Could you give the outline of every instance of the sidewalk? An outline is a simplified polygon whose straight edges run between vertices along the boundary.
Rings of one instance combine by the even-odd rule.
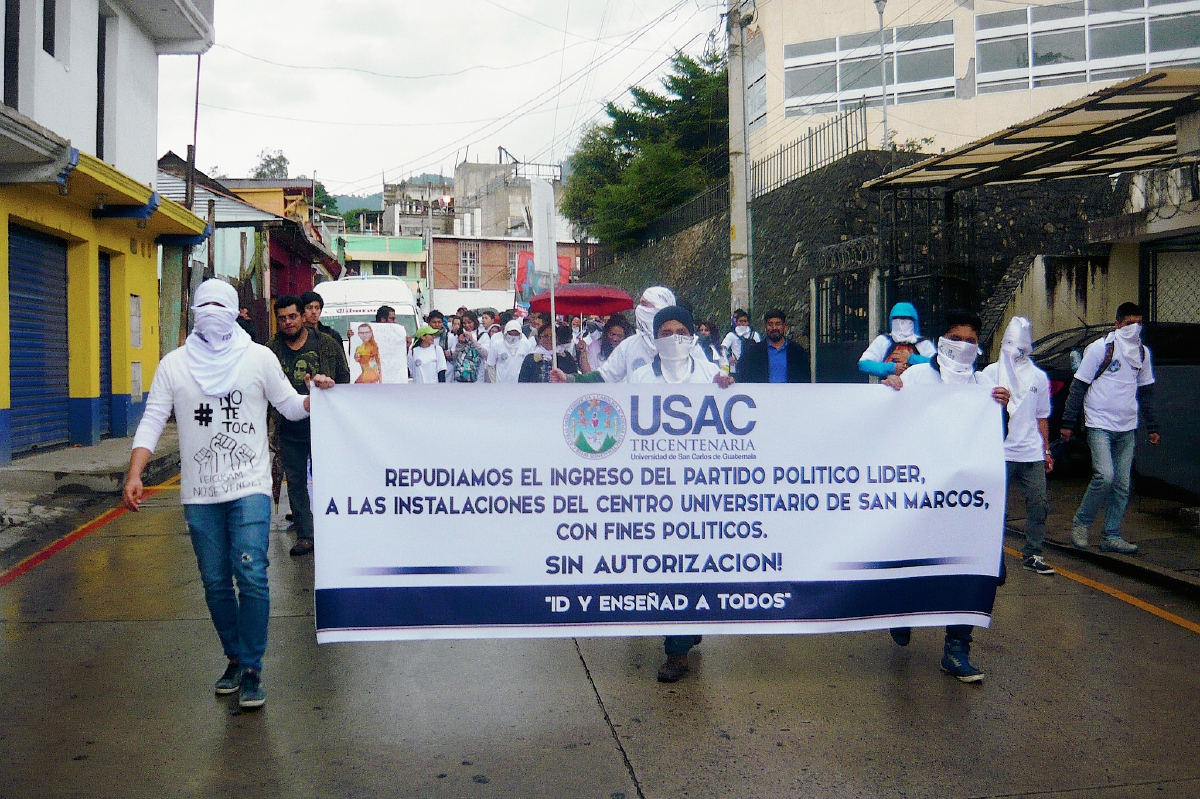
[[[1049,480],[1050,513],[1047,522],[1046,550],[1052,562],[1055,551],[1065,552],[1115,572],[1200,596],[1200,530],[1188,526],[1180,512],[1184,504],[1133,495],[1122,523],[1123,538],[1139,545],[1140,549],[1136,555],[1123,555],[1099,551],[1099,543],[1102,518],[1098,519],[1091,529],[1089,550],[1081,551],[1074,548],[1070,538],[1072,520],[1087,487],[1087,480]],[[1010,492],[1007,532],[1023,537],[1026,522],[1023,497],[1017,492]],[[1011,540],[1008,545],[1017,548],[1022,544]]]
[[[0,468],[0,570],[36,549],[42,543],[59,535],[94,514],[97,505],[111,506],[120,495],[129,462],[131,438],[104,439],[96,446],[63,448],[18,458],[11,465]],[[172,422],[164,431],[155,455],[147,467],[144,477],[145,485],[154,485],[178,473],[179,459],[177,432]]]

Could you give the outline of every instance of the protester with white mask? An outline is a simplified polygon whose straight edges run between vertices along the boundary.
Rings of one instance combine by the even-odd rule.
[[[996,385],[991,378],[974,370],[974,363],[980,353],[978,345],[981,320],[977,315],[962,311],[950,311],[947,315],[947,331],[938,341],[938,351],[931,361],[908,368],[900,376],[890,375],[882,383],[898,390],[911,385],[970,384],[991,387],[992,398],[1004,407],[1010,401],[1010,390]],[[941,670],[964,683],[983,681],[984,673],[970,664],[969,655],[973,629],[971,625],[950,625],[946,627]],[[890,630],[893,639],[899,646],[907,646],[911,637],[911,628],[903,627]]]
[[[695,324],[692,314],[684,308],[672,306],[659,310],[653,320],[654,340],[656,355],[652,362],[636,370],[630,378],[629,383],[689,384],[710,384],[717,382],[725,388],[734,381],[720,372],[720,368],[703,355],[695,354]],[[657,679],[662,682],[676,682],[689,671],[688,652],[701,641],[701,637],[694,635],[665,636],[664,647],[667,658],[658,671]]]
[[[635,309],[635,320],[637,332],[622,341],[603,364],[590,373],[569,376],[559,370],[551,373],[550,382],[606,382],[611,383],[628,382],[630,377],[637,369],[650,363],[658,353],[654,344],[653,323],[655,314],[661,309],[676,306],[675,294],[665,287],[657,286],[645,289]],[[708,360],[697,344],[695,356]]]
[[[571,340],[570,328],[566,325],[553,326],[547,322],[539,329],[536,344],[523,361],[518,378],[519,383],[550,383],[550,372],[555,369],[553,364],[557,357],[557,370],[568,375],[574,375],[578,370],[578,364],[569,351]]]
[[[1022,553],[1022,564],[1025,569],[1044,575],[1053,575],[1056,571],[1044,561],[1042,555],[1049,505],[1047,495],[1046,474],[1054,468],[1049,445],[1049,418],[1051,411],[1049,378],[1031,359],[1033,344],[1031,322],[1023,317],[1012,317],[1002,339],[1000,359],[983,370],[983,375],[1010,392],[1005,440],[1004,444],[1008,486],[1020,486],[1026,502],[1025,544]]]
[[[1084,412],[1087,441],[1092,455],[1093,477],[1073,521],[1072,542],[1076,548],[1086,550],[1089,544],[1089,528],[1104,505],[1105,517],[1100,550],[1132,555],[1139,548],[1121,536],[1121,523],[1128,501],[1139,413],[1144,421],[1152,446],[1160,442],[1153,400],[1154,377],[1150,352],[1141,342],[1142,311],[1135,303],[1123,303],[1117,309],[1115,330],[1088,346],[1072,382],[1060,433],[1064,442],[1070,439],[1082,408]]]
[[[518,319],[512,319],[506,323],[503,334],[498,342],[494,340],[488,354],[488,381],[496,383],[518,383],[522,366],[526,356],[531,352],[534,346],[522,333],[522,322]]]
[[[724,338],[721,345],[723,355],[728,360],[730,374],[737,374],[737,362],[741,359],[743,350],[748,345],[761,342],[761,335],[750,326],[750,318],[748,313],[741,309],[737,309],[734,315],[734,327]]]
[[[860,357],[858,364],[859,371],[872,376],[883,378],[893,374],[900,375],[909,367],[928,362],[937,353],[934,344],[921,336],[917,310],[911,303],[901,302],[894,305],[890,314],[890,331],[876,337]]]
[[[208,608],[229,665],[215,686],[218,694],[238,693],[241,708],[257,708],[265,702],[261,673],[270,607],[267,573],[272,484],[267,437],[267,403],[295,422],[308,417],[309,399],[295,391],[272,351],[251,341],[236,323],[239,298],[231,285],[212,278],[199,285],[194,300],[195,325],[184,346],[165,355],[159,363],[135,437],[122,497],[128,509],[138,511],[145,490],[141,478],[172,412],[178,429],[181,465],[180,497],[200,572]],[[308,382],[323,389],[334,385],[333,378],[317,373]]]

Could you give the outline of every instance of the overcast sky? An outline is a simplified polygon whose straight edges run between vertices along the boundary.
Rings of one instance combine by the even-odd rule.
[[[495,161],[501,145],[525,162],[561,162],[588,121],[600,114],[604,100],[620,98],[629,84],[655,85],[675,47],[693,54],[701,52],[711,31],[723,37],[719,16],[724,0],[445,0],[438,2],[383,0],[289,0],[217,0],[215,47],[202,58],[197,166],[206,171],[216,167],[228,177],[244,177],[264,148],[283,150],[291,162],[291,175],[316,173],[332,194],[378,192],[384,172],[389,182],[426,171],[452,174],[456,160]],[[159,151],[184,155],[192,137],[196,57],[166,55],[160,59]]]

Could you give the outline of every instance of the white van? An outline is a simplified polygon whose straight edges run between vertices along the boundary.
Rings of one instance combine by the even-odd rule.
[[[370,323],[375,321],[376,312],[381,305],[388,305],[396,310],[396,323],[402,324],[410,335],[414,334],[420,323],[413,294],[403,278],[392,276],[352,276],[333,281],[326,281],[315,286],[314,291],[321,295],[325,302],[320,321],[335,330],[345,339],[347,331],[364,322]]]

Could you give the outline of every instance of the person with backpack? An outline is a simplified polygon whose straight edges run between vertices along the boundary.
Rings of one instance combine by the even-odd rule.
[[[935,355],[929,361],[904,370],[902,375],[890,375],[882,382],[898,391],[909,385],[978,385],[990,387],[993,400],[1005,407],[1009,405],[1011,394],[1008,388],[999,385],[988,375],[975,370],[975,361],[981,353],[978,344],[982,323],[979,316],[966,311],[952,310],[947,313],[945,334],[939,338]],[[969,662],[973,625],[948,625],[945,629],[943,657],[940,665],[943,672],[965,683],[981,682],[985,674]],[[893,641],[901,647],[907,646],[911,638],[911,627],[900,627],[889,630]],[[1001,556],[1000,583],[1004,580],[1003,556]]]
[[[1137,553],[1139,547],[1121,536],[1121,522],[1128,502],[1136,433],[1141,413],[1152,445],[1161,442],[1153,402],[1154,377],[1150,352],[1141,342],[1143,315],[1139,305],[1128,302],[1117,307],[1115,330],[1088,346],[1072,382],[1064,413],[1060,435],[1064,441],[1070,441],[1082,407],[1087,440],[1092,455],[1093,477],[1073,520],[1072,543],[1077,549],[1086,550],[1089,545],[1089,529],[1104,504],[1105,518],[1100,547],[1102,551],[1129,554]]]
[[[724,338],[721,345],[723,353],[728,360],[730,374],[736,374],[738,363],[746,346],[761,342],[761,336],[750,325],[749,315],[745,310],[739,309],[734,312],[734,327]]]
[[[876,337],[860,358],[858,365],[859,371],[882,379],[891,375],[900,375],[909,367],[928,362],[937,353],[934,344],[921,336],[917,310],[911,303],[901,302],[893,306],[890,316],[890,332]]]

